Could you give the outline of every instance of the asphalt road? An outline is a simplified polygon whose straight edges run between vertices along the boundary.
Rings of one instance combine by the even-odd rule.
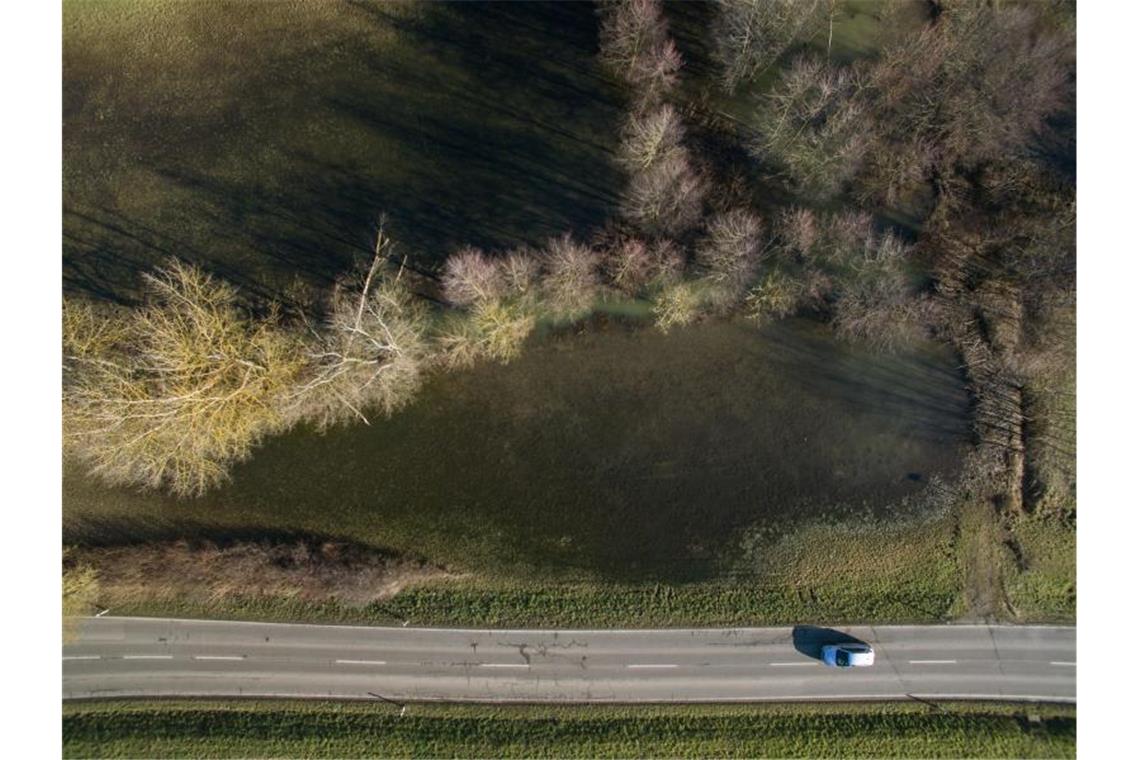
[[[385,628],[105,617],[84,620],[77,641],[63,648],[63,698],[139,696],[294,697],[396,700],[667,702],[814,700],[908,698],[966,698],[1076,702],[1075,628],[1027,626],[884,626],[829,629],[811,627],[715,629],[556,631]],[[868,668],[838,670],[824,666],[817,658],[820,645],[849,637],[873,644],[877,662]]]

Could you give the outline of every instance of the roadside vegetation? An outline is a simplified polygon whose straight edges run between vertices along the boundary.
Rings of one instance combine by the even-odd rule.
[[[871,621],[942,622],[955,616],[962,584],[951,519],[876,536],[845,539],[842,529],[817,527],[794,533],[765,558],[773,570],[741,572],[699,582],[568,581],[511,579],[485,575],[461,578],[403,561],[367,572],[378,564],[333,566],[307,557],[303,572],[288,555],[289,545],[273,552],[287,557],[267,573],[260,563],[217,555],[218,549],[152,545],[137,548],[89,549],[83,557],[94,567],[108,567],[97,599],[117,615],[192,617],[298,622],[524,627],[779,625],[814,619],[844,624]],[[258,570],[257,576],[239,576],[239,572]]]
[[[1010,757],[1066,758],[1075,756],[1076,709],[1062,706],[940,703],[642,707],[620,706],[469,706],[270,702],[110,702],[65,703],[63,725],[63,757],[280,757],[469,756],[520,757]]]
[[[97,611],[95,602],[100,592],[98,570],[77,557],[76,551],[71,547],[65,547],[63,553],[62,604],[63,638],[65,642],[71,641],[76,635],[76,623],[78,619],[89,616]]]
[[[100,587],[126,609],[261,609],[284,618],[309,609],[428,622],[514,623],[789,622],[815,616],[836,620],[1071,619],[1075,609],[1075,345],[1074,16],[1064,4],[944,2],[882,5],[878,22],[905,30],[853,55],[843,20],[858,15],[849,3],[726,2],[696,10],[670,9],[653,0],[621,0],[598,8],[597,57],[585,68],[625,109],[609,118],[613,189],[607,220],[500,244],[457,240],[426,258],[375,226],[371,258],[329,283],[302,283],[285,298],[243,291],[209,267],[172,258],[143,275],[132,303],[114,304],[69,292],[64,303],[64,431],[67,462],[88,474],[69,505],[71,523],[180,520],[226,528],[301,530],[419,555],[456,579],[422,579],[371,610],[329,594],[275,601],[269,592],[158,599]],[[212,514],[204,506],[239,467],[257,466],[255,450],[318,432],[351,444],[352,428],[369,426],[374,437],[412,435],[401,411],[465,374],[520,361],[561,330],[587,334],[619,311],[675,341],[692,324],[748,323],[757,335],[796,316],[826,325],[835,339],[869,355],[911,357],[935,340],[955,355],[969,392],[973,447],[965,467],[932,490],[932,472],[907,472],[939,506],[891,524],[879,513],[856,525],[849,505],[829,522],[816,511],[770,520],[753,513],[695,528],[706,509],[672,510],[669,494],[633,529],[621,499],[592,498],[619,510],[580,533],[565,527],[586,512],[580,495],[565,513],[542,513],[544,543],[529,540],[518,515],[535,511],[534,494],[501,494],[469,507],[397,504],[409,495],[385,490],[409,476],[426,495],[433,485],[416,474],[386,477],[390,457],[324,505],[281,498],[268,514],[264,497],[226,493],[227,506]],[[554,453],[616,478],[633,458],[620,439],[594,435],[599,454]],[[742,492],[779,510],[772,490],[718,473],[716,461],[706,470],[725,490],[692,497],[736,504]],[[833,448],[820,453],[818,480],[838,482],[860,464]],[[301,465],[318,470],[337,465],[286,452],[281,484]],[[490,418],[477,421],[487,441],[518,421]],[[454,445],[441,418],[436,436],[413,453]],[[705,14],[702,31],[673,36],[691,13]],[[472,461],[458,468],[476,484],[493,475]],[[578,494],[581,474],[549,485]],[[918,492],[896,487],[882,507]],[[741,419],[738,408],[725,412],[724,431]],[[671,562],[685,566],[686,577],[661,572]],[[676,477],[666,460],[652,478]],[[402,10],[382,22],[405,29]],[[573,427],[574,407],[554,424]],[[629,545],[610,544],[620,527]],[[91,478],[119,490],[97,492]]]

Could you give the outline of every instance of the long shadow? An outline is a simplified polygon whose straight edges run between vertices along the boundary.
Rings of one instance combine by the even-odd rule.
[[[352,3],[345,10],[358,18],[358,32],[340,37],[313,33],[322,45],[304,46],[292,38],[278,40],[238,78],[220,77],[218,84],[235,103],[235,111],[180,120],[157,105],[135,113],[150,90],[161,101],[164,84],[156,78],[127,91],[102,70],[88,70],[81,50],[66,56],[69,80],[65,89],[64,286],[107,298],[134,298],[138,273],[174,254],[194,261],[253,292],[264,291],[279,299],[295,276],[323,286],[370,252],[377,214],[388,212],[391,233],[418,272],[431,273],[454,248],[469,243],[492,249],[539,243],[566,230],[583,234],[605,222],[622,179],[610,160],[625,102],[619,90],[596,65],[596,21],[592,5],[556,3],[424,5],[414,14],[395,13],[382,4]],[[152,186],[147,194],[129,192],[140,176]],[[101,122],[99,108],[113,108],[122,118]]]
[[[866,413],[886,419],[907,421],[912,435],[938,441],[968,440],[971,428],[965,423],[968,407],[965,376],[954,371],[948,361],[936,362],[930,356],[871,355],[867,353],[838,350],[833,340],[780,328],[764,330],[764,348],[798,384],[820,395],[860,408]]]

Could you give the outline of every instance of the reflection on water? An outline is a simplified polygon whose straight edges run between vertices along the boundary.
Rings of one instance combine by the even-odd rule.
[[[791,320],[759,330],[747,323],[717,323],[663,334],[619,327],[543,339],[510,366],[490,365],[432,380],[416,404],[387,421],[339,429],[322,436],[300,431],[269,443],[235,471],[232,484],[199,500],[186,502],[101,489],[72,474],[64,485],[69,519],[81,514],[312,530],[415,551],[459,567],[596,573],[608,576],[690,577],[706,573],[748,524],[790,521],[890,502],[921,490],[933,475],[951,476],[968,441],[967,397],[950,355],[934,348],[903,356],[878,356],[835,343],[824,328],[804,320]]]

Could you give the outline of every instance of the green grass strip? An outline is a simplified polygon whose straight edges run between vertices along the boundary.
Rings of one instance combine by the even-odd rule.
[[[389,704],[302,702],[176,702],[66,703],[63,717],[64,757],[285,757],[634,757],[657,756],[682,757],[1075,757],[1076,709],[1062,706],[889,704],[714,706],[515,706],[409,705],[404,715]]]
[[[937,622],[947,620],[958,592],[950,583],[876,588],[838,584],[802,589],[793,587],[719,583],[674,585],[475,583],[451,581],[410,587],[391,599],[361,607],[331,602],[310,602],[272,597],[228,598],[209,603],[169,599],[113,606],[114,615],[200,617],[292,622],[441,625],[488,627],[600,627],[775,625],[823,619],[833,622]]]

